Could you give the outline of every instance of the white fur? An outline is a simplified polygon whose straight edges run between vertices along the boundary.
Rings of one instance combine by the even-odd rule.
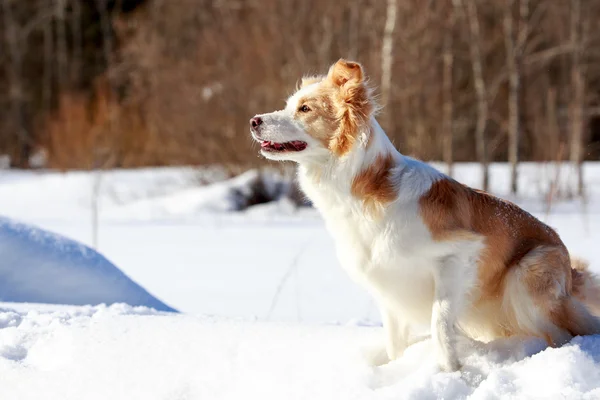
[[[337,157],[306,133],[302,125],[293,118],[298,99],[317,87],[312,85],[301,90],[289,99],[285,110],[260,115],[265,126],[260,135],[262,140],[284,141],[303,140],[309,144],[303,152],[279,154],[262,153],[268,158],[293,160],[299,163],[298,177],[301,187],[324,217],[328,229],[334,238],[338,257],[343,268],[356,280],[365,286],[380,305],[387,338],[386,352],[391,360],[399,357],[410,342],[410,332],[430,325],[439,365],[445,370],[456,370],[460,365],[455,349],[456,340],[460,334],[457,328],[469,302],[468,296],[475,282],[476,263],[483,244],[477,241],[438,242],[432,239],[431,234],[420,217],[418,203],[421,196],[428,191],[433,182],[445,176],[426,164],[402,155],[393,146],[375,119],[371,118],[371,129],[358,133],[359,141],[346,155]],[[351,185],[354,176],[373,162],[381,154],[392,154],[397,165],[391,174],[398,190],[396,200],[384,208],[379,218],[374,218],[365,213],[363,202],[351,195]],[[371,143],[366,146],[371,133]]]

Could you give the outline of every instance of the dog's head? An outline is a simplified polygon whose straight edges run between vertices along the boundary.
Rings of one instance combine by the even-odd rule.
[[[367,145],[370,133],[370,119],[375,110],[375,105],[371,98],[370,91],[366,84],[363,70],[359,63],[340,60],[330,68],[327,76],[304,78],[300,87],[287,101],[286,106],[283,110],[257,115],[250,120],[252,137],[261,144],[261,153],[267,158],[277,160],[291,160],[299,162],[311,160],[321,160],[328,157],[340,157],[349,152],[353,147],[361,143]]]

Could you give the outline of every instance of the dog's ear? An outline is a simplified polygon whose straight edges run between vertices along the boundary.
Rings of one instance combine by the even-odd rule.
[[[339,156],[343,155],[350,150],[356,141],[361,126],[368,125],[370,116],[374,113],[374,103],[371,99],[370,90],[366,84],[363,70],[360,64],[341,59],[330,68],[327,78],[330,83],[336,88],[333,98],[336,100],[337,108],[341,122],[339,128],[329,146],[332,151]]]
[[[354,85],[362,83],[364,79],[364,75],[362,67],[359,63],[343,60],[345,59],[340,59],[329,69],[328,78],[337,86],[341,87],[348,83],[354,84]]]

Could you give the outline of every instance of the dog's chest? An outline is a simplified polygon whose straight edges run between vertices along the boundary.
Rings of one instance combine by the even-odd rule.
[[[432,270],[438,261],[438,250],[414,210],[402,210],[406,212],[396,214],[393,218],[371,221],[362,216],[347,214],[343,218],[330,215],[326,217],[328,227],[335,240],[338,259],[343,267],[353,279],[365,286],[373,296],[388,307],[399,310],[415,323],[424,323],[428,321],[433,294],[433,279]]]
[[[388,307],[400,311],[414,322],[427,323],[430,314],[433,295],[433,278],[432,271],[439,261],[442,252],[449,249],[443,249],[433,240],[429,231],[420,217],[418,201],[398,201],[387,206],[379,216],[366,215],[363,203],[352,198],[349,193],[345,196],[322,190],[317,190],[309,185],[305,185],[305,190],[326,221],[327,227],[335,242],[338,260],[343,268],[353,279],[363,285],[377,299]]]
[[[346,207],[332,208],[323,213],[329,230],[334,238],[336,245],[339,259],[344,268],[353,275],[368,275],[376,271],[378,275],[388,273],[393,275],[406,274],[414,274],[414,268],[427,264],[433,260],[435,251],[433,242],[428,231],[420,220],[415,204],[388,210],[385,214],[372,218],[364,213],[363,207]]]
[[[368,274],[377,269],[397,274],[404,269],[410,274],[421,265],[432,262],[436,253],[430,233],[420,218],[418,201],[399,201],[389,205],[377,215],[367,213],[363,201],[356,199],[348,192],[337,190],[332,186],[329,190],[325,185],[319,186],[314,184],[303,174],[299,174],[302,187],[324,218],[328,229],[335,241],[338,258],[343,267],[354,277],[360,277]]]

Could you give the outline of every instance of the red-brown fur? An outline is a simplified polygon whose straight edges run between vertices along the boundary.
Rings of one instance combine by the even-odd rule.
[[[378,206],[387,204],[396,199],[398,188],[394,186],[391,177],[391,169],[395,166],[393,158],[391,154],[377,156],[376,160],[356,175],[352,181],[351,192],[354,196],[362,200],[367,211],[373,212]]]
[[[420,212],[434,239],[438,241],[483,238],[485,247],[478,263],[478,276],[479,304],[500,301],[505,292],[509,273],[517,268],[519,282],[525,286],[531,298],[555,325],[573,335],[597,333],[600,326],[587,312],[578,301],[589,302],[590,287],[584,290],[590,279],[586,271],[581,272],[572,268],[568,251],[554,230],[517,206],[484,192],[475,190],[450,179],[443,179],[434,183],[430,189],[420,200]],[[552,346],[558,344],[553,332],[542,334]],[[506,331],[507,335],[519,333],[519,327],[513,326]]]

